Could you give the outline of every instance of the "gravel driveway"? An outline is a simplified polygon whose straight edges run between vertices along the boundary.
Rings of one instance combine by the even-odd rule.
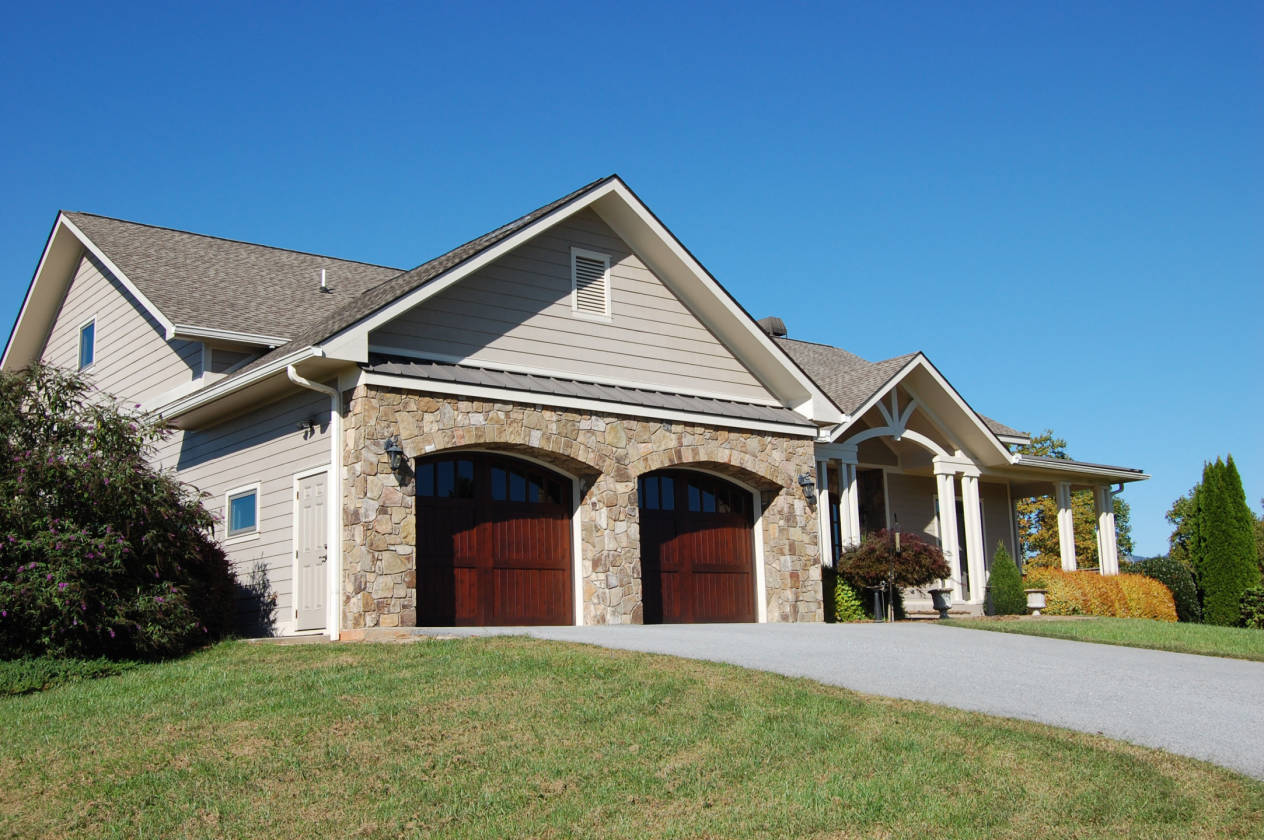
[[[814,624],[624,626],[463,629],[435,631],[463,635],[514,634],[715,661],[811,679],[865,693],[923,701],[1094,733],[1209,761],[1264,780],[1264,663],[946,627],[925,623],[832,625]]]

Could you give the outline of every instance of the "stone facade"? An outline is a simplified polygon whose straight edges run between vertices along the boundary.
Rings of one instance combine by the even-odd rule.
[[[403,390],[362,385],[345,393],[343,580],[342,629],[416,625],[415,523],[413,485],[398,486],[383,449],[384,440],[396,435],[409,459],[462,447],[530,456],[577,477],[583,494],[581,504],[583,621],[587,624],[642,622],[637,480],[641,474],[668,467],[697,468],[728,476],[760,491],[763,503],[762,539],[767,617],[769,621],[823,621],[817,519],[814,501],[798,484],[798,475],[815,473],[811,439],[703,425],[599,415],[529,404],[467,400]]]

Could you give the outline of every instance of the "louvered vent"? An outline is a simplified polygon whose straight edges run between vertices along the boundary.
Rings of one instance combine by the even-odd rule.
[[[572,307],[574,312],[600,316],[610,316],[609,257],[605,255],[572,249],[573,295]]]

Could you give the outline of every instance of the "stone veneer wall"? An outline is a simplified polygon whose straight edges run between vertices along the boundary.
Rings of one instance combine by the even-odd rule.
[[[526,454],[580,477],[585,491],[581,504],[583,612],[585,624],[642,622],[637,489],[637,476],[659,468],[694,466],[730,476],[761,490],[764,511],[762,521],[767,613],[768,621],[823,621],[816,508],[797,483],[798,475],[815,472],[811,439],[709,426],[596,415],[529,404],[476,401],[363,385],[345,393],[343,595],[342,626],[345,630],[416,625],[415,522],[412,482],[400,487],[383,452],[383,441],[396,434],[409,459],[461,447]]]

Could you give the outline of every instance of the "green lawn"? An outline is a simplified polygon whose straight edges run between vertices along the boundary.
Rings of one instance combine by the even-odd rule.
[[[394,645],[262,646],[231,642],[179,661],[0,701],[0,837],[348,837],[601,837],[964,837],[972,838],[1259,837],[1264,829],[1264,784],[1204,763],[1091,736],[903,701],[868,698],[847,691],[723,665],[511,637]]]
[[[1210,625],[1166,622],[1148,619],[1104,618],[1030,621],[999,618],[981,619],[951,619],[942,623],[953,626],[987,630],[1188,653],[1264,661],[1264,630],[1224,627]]]

